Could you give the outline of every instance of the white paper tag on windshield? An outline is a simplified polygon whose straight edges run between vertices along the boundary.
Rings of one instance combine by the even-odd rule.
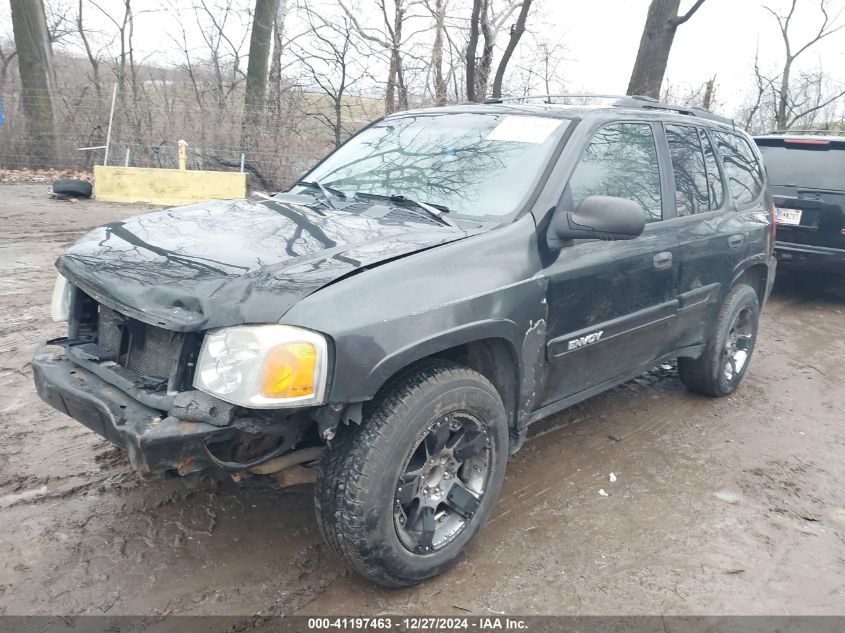
[[[487,135],[486,140],[516,142],[536,144],[542,144],[560,125],[562,120],[545,117],[523,116],[507,116]]]

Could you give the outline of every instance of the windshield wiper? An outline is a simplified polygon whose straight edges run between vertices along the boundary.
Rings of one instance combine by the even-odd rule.
[[[367,193],[357,193],[355,197],[364,196],[386,199],[395,202],[411,205],[426,212],[427,214],[446,226],[455,227],[454,223],[446,218],[444,214],[449,212],[449,208],[442,205],[436,205],[416,200],[402,194],[383,195]]]
[[[345,198],[346,197],[345,193],[338,189],[330,187],[328,187],[317,181],[297,181],[294,186],[303,186],[318,190],[323,194],[323,199],[328,206],[333,209],[337,208],[332,201],[332,196]]]

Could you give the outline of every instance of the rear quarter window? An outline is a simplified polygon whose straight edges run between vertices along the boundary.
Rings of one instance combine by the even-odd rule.
[[[694,127],[682,125],[664,125],[673,167],[677,210],[679,217],[709,211],[710,207],[707,172],[704,153],[698,129]]]
[[[705,159],[707,172],[709,197],[710,205],[709,209],[713,211],[721,209],[725,201],[725,187],[720,170],[713,145],[704,130],[700,130],[701,141],[705,151]]]
[[[757,159],[756,154],[747,141],[737,134],[721,132],[716,132],[714,136],[717,144],[717,150],[722,159],[728,181],[729,188],[737,206],[746,206],[754,202],[762,193],[764,186],[763,170]]]

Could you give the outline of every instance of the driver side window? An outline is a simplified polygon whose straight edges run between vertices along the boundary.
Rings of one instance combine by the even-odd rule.
[[[595,195],[621,197],[637,202],[644,209],[646,223],[662,220],[662,194],[656,145],[651,125],[644,123],[616,123],[604,127],[596,132],[585,151],[569,182],[568,187],[574,209],[589,196]]]

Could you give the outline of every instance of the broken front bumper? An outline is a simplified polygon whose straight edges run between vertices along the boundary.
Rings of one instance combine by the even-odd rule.
[[[211,439],[227,439],[232,430],[201,422],[185,421],[144,405],[94,374],[69,360],[64,347],[43,345],[36,352],[33,361],[34,381],[40,398],[58,410],[73,418],[127,452],[132,466],[143,475],[173,470],[182,475],[213,466],[202,444]]]

